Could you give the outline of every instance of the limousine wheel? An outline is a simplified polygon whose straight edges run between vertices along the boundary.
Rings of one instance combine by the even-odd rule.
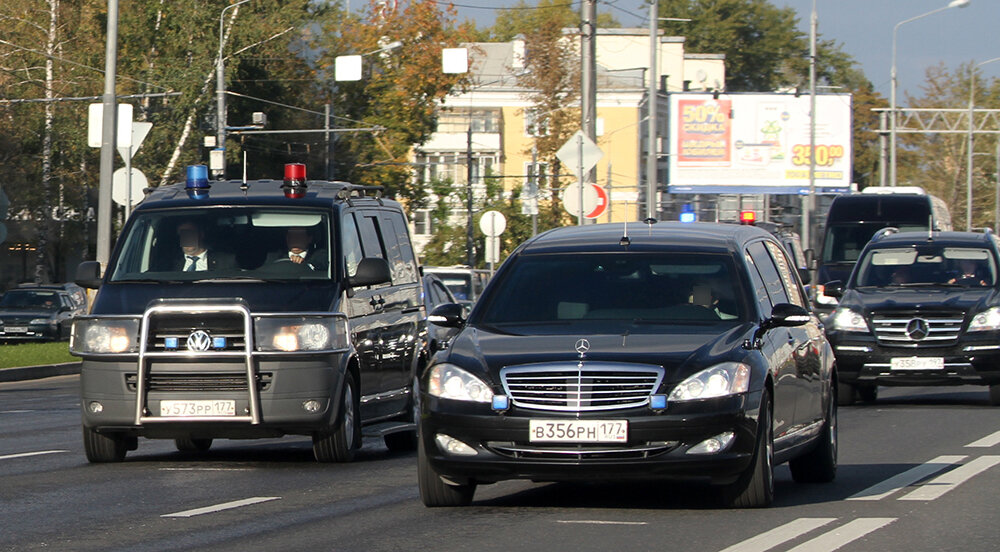
[[[808,453],[789,461],[789,466],[793,479],[799,483],[824,483],[833,481],[836,475],[838,442],[837,427],[837,412],[836,399],[832,396],[829,401],[826,418],[823,428],[819,435],[816,447]]]
[[[313,435],[313,450],[315,459],[319,462],[348,462],[352,460],[361,443],[360,426],[358,411],[357,385],[352,374],[348,372],[345,377],[339,416],[334,430],[327,432],[318,432]]]
[[[722,497],[725,504],[733,508],[753,508],[769,506],[773,500],[774,492],[773,461],[773,431],[771,417],[771,404],[769,395],[766,390],[761,398],[758,426],[757,446],[750,466],[735,482],[722,489]]]
[[[476,488],[476,484],[472,483],[460,485],[452,485],[446,484],[428,463],[422,438],[418,445],[418,480],[420,496],[426,507],[457,507],[471,504]]]

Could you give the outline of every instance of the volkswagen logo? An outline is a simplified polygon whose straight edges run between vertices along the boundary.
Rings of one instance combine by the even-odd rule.
[[[187,349],[190,351],[207,351],[211,348],[212,342],[211,336],[206,332],[202,330],[198,330],[191,333],[188,337],[186,343]]]
[[[905,331],[907,336],[914,341],[920,341],[927,337],[929,333],[929,326],[926,320],[918,318],[914,318],[908,322]]]
[[[575,349],[579,354],[581,358],[585,356],[585,353],[589,351],[590,347],[590,344],[588,340],[582,338],[577,341],[575,345]]]

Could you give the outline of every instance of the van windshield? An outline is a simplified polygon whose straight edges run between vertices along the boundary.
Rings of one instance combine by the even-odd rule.
[[[609,332],[629,331],[642,333],[642,329],[630,329],[640,325],[644,327],[662,325],[701,326],[733,325],[745,319],[746,311],[741,299],[739,278],[730,256],[715,254],[688,254],[665,252],[648,254],[620,253],[521,255],[489,287],[482,301],[487,301],[473,315],[472,323],[498,327],[544,325],[553,328],[568,325],[593,325]]]
[[[822,257],[823,263],[853,263],[857,261],[862,250],[878,230],[890,226],[895,227],[902,231],[914,231],[927,230],[927,224],[899,224],[882,221],[870,222],[861,222],[851,221],[827,226]]]
[[[270,207],[228,207],[209,209],[178,209],[136,213],[124,236],[120,240],[122,245],[114,262],[110,282],[204,281],[240,279],[263,280],[327,280],[331,278],[329,217],[322,211],[292,210]]]

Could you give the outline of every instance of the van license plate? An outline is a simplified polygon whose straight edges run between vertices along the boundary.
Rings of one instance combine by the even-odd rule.
[[[211,416],[235,416],[235,401],[231,400],[164,400],[160,402],[160,416],[169,417],[188,417]]]
[[[944,359],[941,357],[908,357],[906,358],[892,358],[890,365],[892,370],[944,370]]]
[[[532,419],[529,423],[529,442],[598,443],[609,442],[616,443],[626,443],[628,420],[544,420]]]

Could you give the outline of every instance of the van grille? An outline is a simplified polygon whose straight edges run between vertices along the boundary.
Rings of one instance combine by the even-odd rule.
[[[247,391],[247,377],[245,372],[201,372],[197,373],[163,372],[149,373],[147,388],[147,392],[214,392]],[[258,377],[259,381],[258,388],[262,390],[267,390],[272,382],[273,373],[260,373]],[[136,391],[136,374],[126,374],[126,385],[130,391]]]
[[[149,340],[147,344],[147,351],[154,352],[188,351],[188,338],[195,332],[200,330],[217,342],[204,351],[197,351],[202,354],[211,354],[217,352],[243,352],[246,347],[246,337],[244,333],[244,317],[238,313],[187,314],[183,313],[168,312],[152,315],[149,320]]]
[[[664,372],[660,366],[608,363],[597,362],[581,365],[577,363],[557,363],[510,367],[501,370],[501,382],[513,405],[528,409],[580,412],[632,408],[648,405],[649,397],[660,385]]]

